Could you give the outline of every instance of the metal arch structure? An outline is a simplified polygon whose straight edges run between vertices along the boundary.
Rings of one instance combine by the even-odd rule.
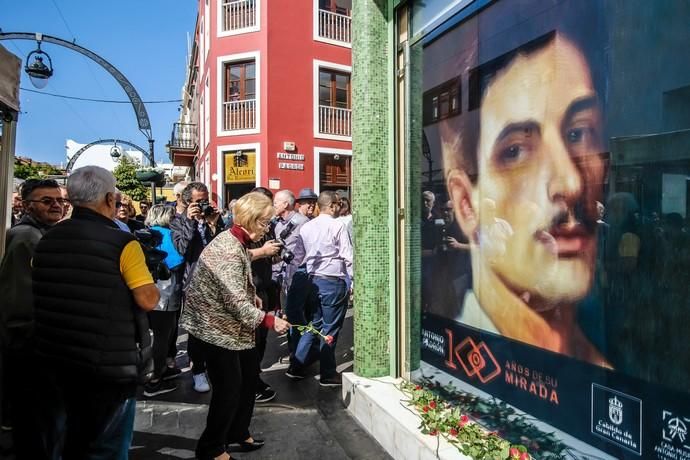
[[[121,144],[129,146],[141,152],[148,157],[148,153],[141,147],[133,143],[126,141],[118,139],[101,139],[90,143],[85,145],[76,152],[70,159],[65,169],[67,173],[71,172],[74,165],[79,157],[83,153],[91,147],[95,145],[106,144]]]
[[[149,152],[142,151],[153,167],[155,166],[154,153],[154,140],[152,136],[151,124],[144,103],[135,88],[121,72],[106,60],[97,54],[81,46],[77,45],[74,41],[70,42],[59,38],[39,33],[11,32],[4,32],[0,31],[0,41],[5,40],[29,40],[50,43],[71,49],[89,58],[101,66],[115,79],[125,92],[130,101],[136,116],[139,129],[147,138],[149,145]],[[140,148],[132,144],[128,144],[138,149]]]

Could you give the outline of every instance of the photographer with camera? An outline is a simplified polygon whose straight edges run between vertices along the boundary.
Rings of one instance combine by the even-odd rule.
[[[275,233],[283,244],[278,263],[273,265],[273,279],[280,285],[280,304],[289,321],[294,324],[306,324],[305,317],[305,304],[310,291],[310,285],[305,267],[298,267],[294,261],[295,257],[295,250],[300,228],[304,223],[309,222],[309,218],[295,210],[295,195],[289,190],[281,190],[275,194],[274,205],[276,216]],[[299,338],[299,332],[295,329],[288,334],[289,354],[293,355]],[[291,289],[292,282],[296,285]]]
[[[192,182],[185,187],[181,194],[182,204],[186,206],[183,213],[178,213],[169,225],[175,249],[184,257],[185,265],[182,279],[183,291],[187,287],[193,273],[202,250],[225,228],[218,210],[209,203],[209,195],[208,188],[202,182]],[[192,364],[192,374],[194,382],[194,390],[198,392],[208,392],[210,388],[206,375],[205,359],[198,353],[199,348],[191,336],[188,342],[188,354]]]

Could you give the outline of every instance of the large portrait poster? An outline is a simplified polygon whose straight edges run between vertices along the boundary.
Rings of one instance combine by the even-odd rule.
[[[690,208],[690,1],[498,0],[450,18],[414,46],[412,75],[420,77],[423,156],[419,154],[421,172],[422,361],[442,373],[423,377],[445,383],[448,376],[497,399],[596,451],[565,458],[690,458]],[[559,440],[545,436],[529,450],[538,458],[561,458],[568,449],[559,450]],[[521,435],[507,408],[503,428],[513,441],[534,441],[534,424],[526,424]]]

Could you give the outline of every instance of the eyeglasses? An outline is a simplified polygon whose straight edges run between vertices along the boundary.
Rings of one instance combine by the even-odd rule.
[[[270,224],[270,220],[263,220],[261,221],[257,221],[257,225],[261,228],[267,228]]]
[[[121,208],[123,204],[121,201],[116,201],[115,203],[115,207],[117,208]]]
[[[36,203],[41,203],[47,206],[51,206],[55,203],[61,206],[65,206],[64,205],[69,203],[69,200],[68,200],[61,198],[55,198],[45,197],[38,200],[24,200],[25,202]]]

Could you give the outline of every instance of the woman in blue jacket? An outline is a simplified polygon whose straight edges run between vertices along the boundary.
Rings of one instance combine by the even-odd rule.
[[[179,369],[166,366],[171,340],[176,340],[173,336],[177,330],[178,312],[181,306],[182,277],[184,269],[184,259],[174,247],[169,226],[175,215],[175,208],[162,205],[155,205],[149,210],[144,223],[150,230],[158,232],[162,235],[162,242],[155,248],[164,251],[167,255],[164,261],[172,276],[167,280],[158,279],[157,284],[161,295],[159,303],[154,310],[149,312],[149,322],[154,335],[153,352],[155,370],[152,380],[144,386],[144,396],[150,397],[174,391],[177,387],[170,380],[176,378],[180,373]]]

